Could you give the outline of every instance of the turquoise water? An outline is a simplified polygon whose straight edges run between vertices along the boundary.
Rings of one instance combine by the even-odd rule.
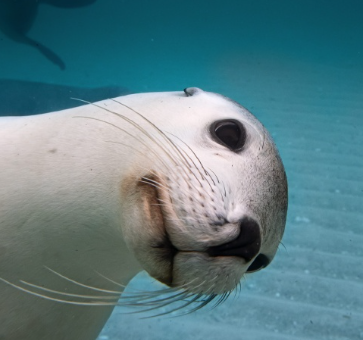
[[[248,340],[281,339],[314,339],[350,340],[363,339],[363,96],[363,1],[240,1],[124,1],[99,0],[85,6],[63,8],[42,4],[10,23],[4,16],[9,7],[4,0],[0,7],[0,109],[1,114],[37,113],[48,109],[74,105],[67,93],[75,93],[92,100],[133,92],[173,91],[195,86],[231,97],[252,111],[265,125],[275,139],[285,165],[289,181],[290,203],[284,243],[273,263],[266,270],[243,279],[243,289],[239,295],[213,310],[207,308],[191,315],[177,318],[162,317],[150,319],[140,319],[140,315],[125,314],[125,308],[116,310],[98,339],[218,339],[223,338]],[[23,33],[42,44],[53,53],[47,57],[36,48],[16,40],[14,31]],[[142,274],[131,281],[130,288],[149,289],[151,279]],[[50,93],[55,99],[47,103]]]

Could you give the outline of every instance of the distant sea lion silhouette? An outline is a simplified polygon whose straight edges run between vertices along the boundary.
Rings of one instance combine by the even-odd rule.
[[[60,69],[64,70],[66,66],[63,60],[54,52],[47,47],[35,40],[27,36],[27,34],[31,27],[36,17],[38,9],[38,5],[44,3],[57,7],[66,8],[74,8],[89,5],[95,2],[97,0],[0,0],[0,30],[7,36],[14,41],[34,47],[50,61],[60,67]]]
[[[85,104],[79,101],[71,99],[74,98],[81,98],[91,102],[102,100],[132,93],[127,89],[120,86],[109,86],[90,88],[78,87],[46,83],[8,79],[0,79],[0,116],[10,115],[15,116],[33,115],[76,107]]]

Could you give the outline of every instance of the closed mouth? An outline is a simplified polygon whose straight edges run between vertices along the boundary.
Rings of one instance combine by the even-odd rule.
[[[148,209],[148,218],[156,232],[150,246],[154,251],[152,252],[159,263],[168,267],[168,274],[161,277],[157,277],[158,280],[170,286],[172,285],[173,267],[174,258],[178,252],[197,253],[201,251],[187,251],[181,250],[174,246],[167,232],[167,217],[171,214],[168,210],[172,209],[170,198],[163,182],[160,177],[154,174],[148,174],[140,179],[139,185],[144,187],[142,189],[146,198]],[[247,218],[244,223],[246,229],[244,233],[240,232],[239,236],[234,240],[222,245],[208,248],[202,253],[210,257],[231,257],[242,258],[247,262],[253,260],[246,272],[253,272],[261,269],[267,266],[270,261],[267,256],[263,254],[259,254],[261,244],[261,240],[258,227],[254,221]]]

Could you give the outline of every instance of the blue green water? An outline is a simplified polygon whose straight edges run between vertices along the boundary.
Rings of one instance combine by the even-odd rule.
[[[122,314],[125,310],[116,310],[98,339],[241,339],[245,340],[288,339],[358,340],[363,338],[363,41],[363,2],[358,0],[338,1],[309,0],[279,1],[258,0],[254,1],[235,0],[153,1],[99,0],[84,6],[65,8],[44,4],[9,21],[3,16],[10,7],[4,0],[0,6],[0,99],[0,114],[16,114],[15,106],[19,104],[21,112],[39,112],[52,105],[74,105],[67,95],[69,91],[94,100],[129,92],[174,91],[193,86],[224,94],[246,106],[264,123],[276,141],[285,165],[289,181],[290,203],[284,245],[269,268],[244,280],[242,291],[235,300],[231,299],[214,310],[206,309],[185,317],[175,318],[164,317],[142,320],[139,315]],[[17,30],[39,42],[58,57],[48,58],[33,46],[17,41],[8,29]],[[147,289],[151,280],[142,274],[131,283],[132,287]],[[58,91],[51,103],[44,101],[54,89]]]

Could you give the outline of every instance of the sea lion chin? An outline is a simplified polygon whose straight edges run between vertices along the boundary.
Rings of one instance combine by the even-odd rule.
[[[221,295],[225,299],[235,288],[244,274],[262,269],[272,261],[284,232],[287,209],[287,183],[284,168],[275,145],[263,125],[242,106],[225,97],[196,88],[188,88],[181,92],[151,93],[130,95],[66,110],[36,116],[0,118],[0,141],[3,165],[0,187],[0,282],[1,288],[0,335],[8,339],[93,339],[97,337],[118,299],[124,285],[139,271],[144,269],[152,276],[180,293],[161,305],[180,299],[189,299],[185,306],[197,303],[196,310]],[[136,294],[134,301],[146,298]]]

